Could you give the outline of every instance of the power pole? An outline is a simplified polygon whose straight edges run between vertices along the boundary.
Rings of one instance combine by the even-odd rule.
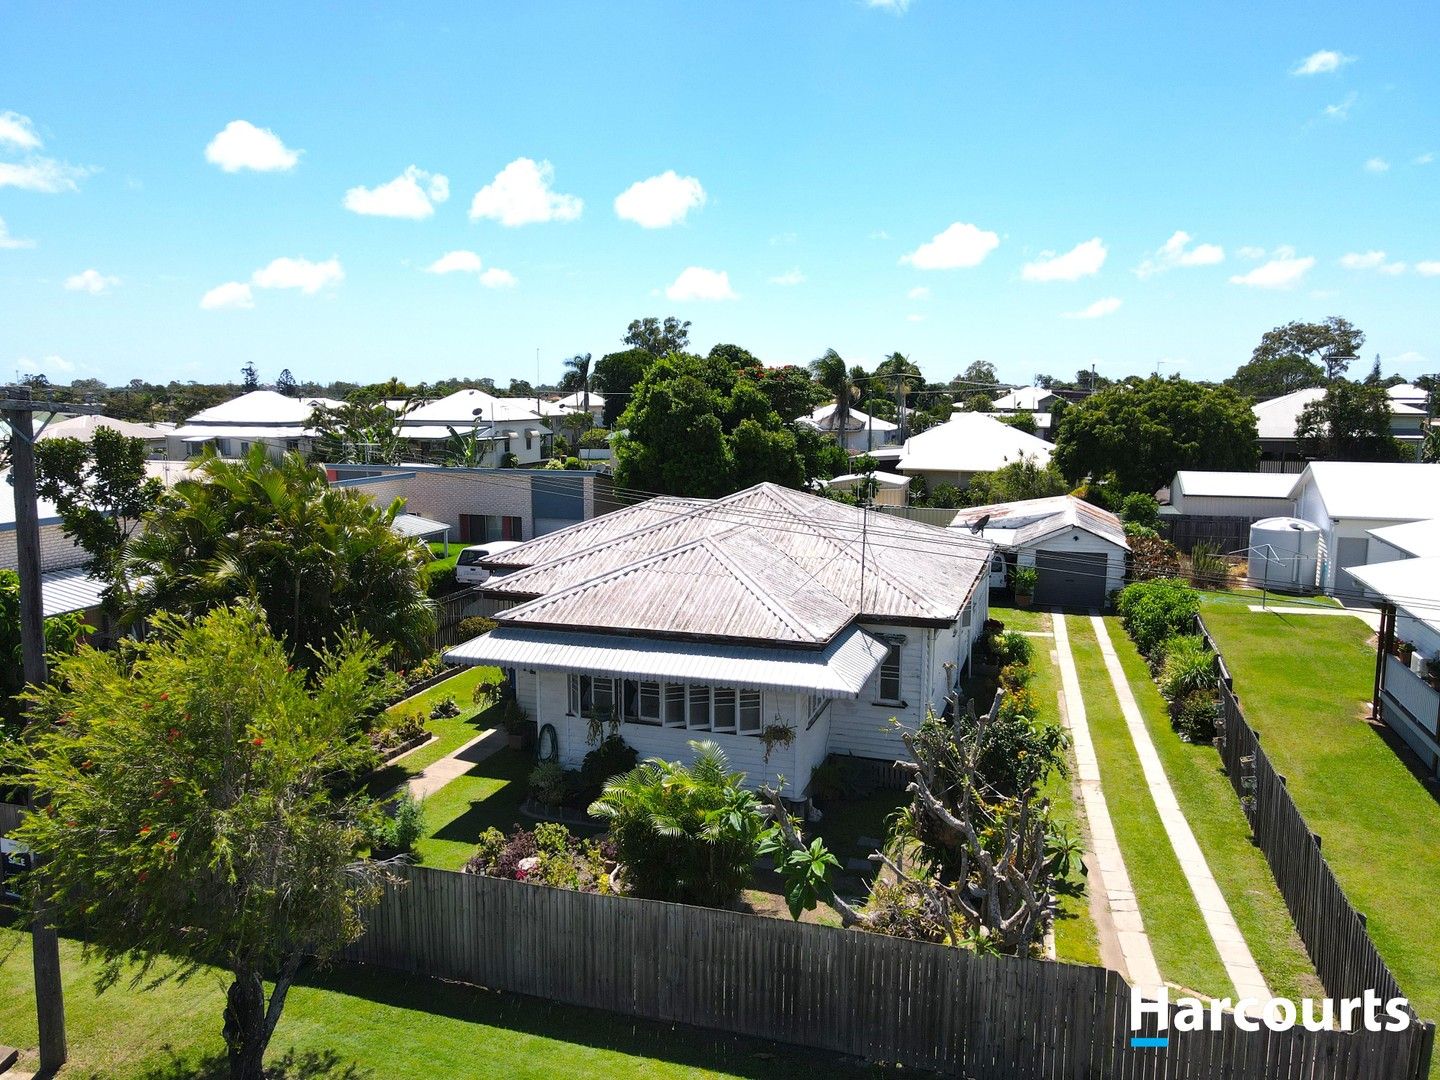
[[[37,411],[52,413],[62,410],[88,414],[100,412],[96,407],[34,401],[30,388],[17,387],[6,390],[0,408],[10,429],[11,478],[16,517],[16,536],[20,589],[19,606],[23,673],[26,684],[43,685],[48,677],[45,655],[44,626],[34,448],[33,414]],[[68,1057],[57,932],[40,913],[32,925],[32,952],[42,1074],[57,1071]],[[27,803],[33,813],[33,792],[27,795]]]

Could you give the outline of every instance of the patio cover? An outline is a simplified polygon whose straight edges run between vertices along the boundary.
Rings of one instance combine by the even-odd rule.
[[[799,690],[830,698],[856,698],[882,662],[888,646],[853,625],[820,650],[649,638],[619,635],[503,627],[458,645],[444,654],[446,663],[469,666],[490,665],[731,686],[743,689]]]
[[[417,514],[402,513],[397,515],[391,523],[392,530],[398,534],[421,539],[448,533],[451,527],[446,523],[423,517]]]

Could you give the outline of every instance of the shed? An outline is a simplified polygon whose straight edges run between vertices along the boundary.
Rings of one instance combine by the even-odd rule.
[[[911,478],[900,474],[880,471],[869,474],[861,473],[844,474],[819,482],[822,487],[831,490],[853,492],[860,488],[867,478],[872,479],[874,483],[873,504],[878,505],[905,506],[908,501],[908,494]]]

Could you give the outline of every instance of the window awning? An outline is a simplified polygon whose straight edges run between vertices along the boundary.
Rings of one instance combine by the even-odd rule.
[[[581,632],[551,631],[504,626],[450,649],[444,656],[447,663],[468,666],[485,665],[585,673],[757,689],[804,691],[828,698],[856,698],[881,664],[888,647],[856,626],[849,628],[820,650],[670,640]]]
[[[202,442],[217,439],[240,439],[244,440],[273,439],[289,439],[298,438],[312,434],[307,428],[300,426],[259,425],[229,426],[186,425],[177,429],[172,434],[180,437],[186,442]]]

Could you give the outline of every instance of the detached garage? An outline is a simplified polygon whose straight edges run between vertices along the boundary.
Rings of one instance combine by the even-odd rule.
[[[1129,549],[1122,524],[1117,516],[1075,497],[1067,496],[967,508],[958,514],[951,528],[964,529],[996,544],[998,557],[1010,565],[1033,566],[1037,572],[1034,601],[1037,605],[1085,610],[1105,608],[1111,592],[1123,586]],[[1002,575],[991,573],[992,589],[1005,587]]]

